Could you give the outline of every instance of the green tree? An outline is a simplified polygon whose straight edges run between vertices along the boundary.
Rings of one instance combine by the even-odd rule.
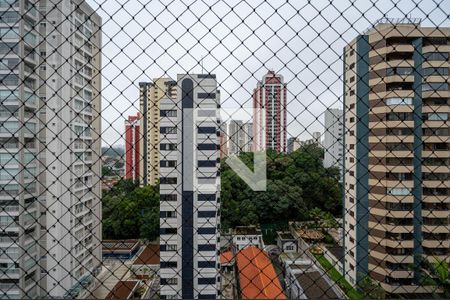
[[[130,180],[122,180],[109,191],[104,194],[103,199],[103,236],[107,239],[133,239],[138,238],[152,240],[159,236],[159,190],[157,186],[151,186],[139,187],[138,184]]]
[[[358,288],[360,292],[364,295],[364,299],[385,299],[386,295],[386,293],[379,283],[374,283],[369,276],[365,276],[359,281],[358,286]]]

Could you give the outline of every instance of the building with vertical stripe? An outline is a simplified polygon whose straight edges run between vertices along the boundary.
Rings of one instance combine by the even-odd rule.
[[[449,89],[449,74],[450,28],[421,27],[419,20],[381,20],[378,24],[349,43],[344,49],[345,173],[344,181],[345,187],[345,275],[353,285],[366,276],[379,283],[390,294],[429,294],[429,290],[421,284],[421,272],[416,271],[422,259],[430,260],[439,259],[448,261],[450,241],[449,214],[450,188]]]
[[[142,134],[140,130],[140,115],[139,113],[135,116],[128,116],[128,118],[125,122],[125,179],[131,179],[134,181],[140,180],[140,160],[141,162],[140,148],[141,138]]]
[[[253,92],[253,151],[258,151],[271,149],[277,152],[287,152],[287,131],[286,114],[287,102],[286,98],[287,94],[287,84],[285,84],[283,76],[272,71],[268,72],[257,85]]]
[[[160,100],[160,203],[160,253],[161,299],[215,299],[219,297],[218,289],[220,282],[218,264],[219,235],[218,230],[220,220],[219,209],[220,178],[219,171],[219,128],[220,124],[219,107],[219,96],[215,74],[184,74],[177,77],[177,99],[165,97]]]

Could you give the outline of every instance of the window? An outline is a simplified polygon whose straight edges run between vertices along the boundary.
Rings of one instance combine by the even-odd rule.
[[[411,67],[393,67],[395,68],[390,68],[386,69],[386,74],[387,76],[392,75],[409,75],[413,73],[413,68]]]
[[[411,194],[411,190],[407,188],[388,188],[387,191],[388,194],[398,196],[404,196],[409,195]]]
[[[176,212],[174,211],[160,211],[160,218],[176,218]]]
[[[177,234],[177,228],[160,228],[160,234]]]
[[[163,150],[172,151],[177,149],[177,144],[169,143],[161,143],[160,146],[160,150]]]
[[[215,127],[198,127],[198,133],[201,134],[215,134],[217,130],[217,128]]]
[[[216,280],[216,278],[215,277],[212,277],[208,278],[198,278],[198,284],[204,284],[202,285],[209,284],[215,284]]]
[[[215,144],[203,143],[202,144],[198,144],[197,147],[198,150],[217,150],[218,148],[219,147]]]
[[[161,194],[160,197],[160,201],[177,201],[177,195],[175,194]]]
[[[448,91],[449,89],[448,83],[440,82],[434,82],[430,83],[423,83],[422,87],[422,91]]]
[[[175,261],[161,261],[160,264],[160,268],[176,268],[177,266],[177,262]]]
[[[413,99],[411,98],[404,98],[394,97],[392,98],[386,98],[385,101],[386,105],[412,105],[413,103]]]
[[[217,163],[216,164],[216,160],[199,160],[198,163],[198,167],[216,167]]]
[[[177,184],[177,177],[161,177],[160,179],[160,183],[163,184]]]
[[[197,95],[199,99],[215,99],[216,97],[215,93],[208,93],[204,92],[202,93],[198,93],[198,95]]]
[[[430,67],[428,68],[424,68],[423,71],[423,75],[426,76],[430,76],[434,75],[441,76],[449,75],[449,68],[441,67]]]
[[[432,121],[447,121],[448,119],[448,114],[446,113],[428,113],[427,118],[427,120]]]
[[[413,120],[413,114],[408,112],[391,112],[386,114],[386,117],[388,121],[408,121]]]
[[[160,133],[163,134],[176,134],[177,132],[177,127],[160,127]]]
[[[216,251],[216,245],[214,244],[199,244],[198,247],[198,251]]]
[[[198,267],[201,268],[215,268],[216,266],[216,262],[214,261],[198,261]]]
[[[177,163],[177,161],[175,160],[161,160],[160,163],[160,167],[176,167]]]
[[[423,56],[424,61],[447,61],[449,57],[449,53],[447,52],[432,52],[428,53],[424,53]]]
[[[198,217],[201,218],[211,218],[216,217],[216,211],[198,211]]]
[[[202,227],[198,229],[198,234],[215,234],[216,232],[216,228],[214,227]]]
[[[160,116],[163,117],[176,117],[177,115],[177,111],[175,110],[161,110],[160,112]]]
[[[177,285],[178,281],[178,279],[176,278],[161,278],[161,285]]]
[[[215,201],[216,199],[216,194],[198,194],[198,201]]]

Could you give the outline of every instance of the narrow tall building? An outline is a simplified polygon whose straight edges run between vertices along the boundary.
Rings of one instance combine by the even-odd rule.
[[[167,97],[172,99],[176,99],[176,82],[170,78],[157,78],[150,82],[139,82],[140,92],[140,111],[142,115],[140,123],[140,127],[142,131],[142,135],[140,143],[140,151],[141,157],[140,172],[141,176],[140,183],[142,185],[157,185],[159,178],[159,151],[160,153],[159,139],[160,99]]]
[[[344,48],[345,83],[344,105],[345,113],[345,245],[345,275],[353,285],[366,275],[379,284],[390,294],[404,294],[429,295],[430,290],[421,283],[421,272],[416,271],[422,259],[432,261],[439,259],[447,261],[450,247],[449,212],[450,193],[449,84],[449,67],[450,28],[421,27],[420,22],[412,23],[408,20],[383,20],[364,34],[357,37]]]
[[[160,160],[160,193],[161,197],[160,216],[160,253],[161,299],[217,299],[220,282],[218,266],[219,235],[218,230],[220,220],[219,211],[220,179],[219,172],[219,99],[215,75],[205,74],[189,75],[177,75],[177,100],[166,97],[161,99],[160,143],[161,147]]]
[[[0,298],[75,297],[80,285],[88,283],[97,273],[101,264],[101,187],[100,183],[101,81],[101,19],[89,5],[79,0],[65,0],[49,5],[44,1],[3,1],[0,5],[2,35],[0,45],[2,60],[0,94],[0,204],[2,208],[0,215],[0,252],[3,274],[0,279]]]
[[[140,146],[142,135],[140,128],[140,115],[139,113],[135,116],[129,116],[125,123],[125,179],[131,179],[134,181],[138,181],[141,179],[140,174],[140,165],[141,159],[140,150]]]
[[[244,122],[241,120],[230,120],[228,127],[228,148],[229,154],[239,155],[242,152],[250,152],[252,148],[253,134],[253,124],[248,122]]]
[[[287,98],[287,86],[284,82],[283,76],[270,70],[258,83],[253,92],[253,150],[258,151],[270,149],[279,152],[287,152],[287,123],[286,118]]]
[[[334,167],[338,167],[342,178],[344,166],[344,159],[343,161],[344,154],[343,133],[344,129],[343,110],[339,109],[328,108],[325,112],[324,117],[324,122],[325,128],[323,144],[324,152],[324,159],[323,163],[325,168]]]

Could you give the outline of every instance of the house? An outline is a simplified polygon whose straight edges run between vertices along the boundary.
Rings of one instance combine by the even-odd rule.
[[[299,252],[299,244],[297,239],[293,236],[291,232],[277,232],[277,245],[281,250],[282,252],[289,253],[294,253]]]
[[[236,252],[244,249],[249,246],[255,246],[261,249],[264,249],[264,244],[261,230],[255,226],[237,226],[233,231],[233,245],[235,248]]]
[[[272,263],[266,253],[256,246],[249,246],[244,249],[239,251],[236,256],[236,262],[241,299],[287,299]]]
[[[141,252],[138,255],[131,267],[131,271],[136,278],[143,279],[147,279],[158,273],[159,269],[160,261],[160,248],[158,244],[150,244],[145,246]]]
[[[283,268],[284,277],[286,288],[286,293],[289,299],[345,299],[346,297],[342,291],[329,277],[322,269],[317,267],[313,261],[304,253],[282,253],[279,258],[280,261]]]
[[[140,249],[141,245],[139,240],[131,239],[125,240],[102,240],[102,254],[103,258],[113,258],[128,259],[134,256]]]

